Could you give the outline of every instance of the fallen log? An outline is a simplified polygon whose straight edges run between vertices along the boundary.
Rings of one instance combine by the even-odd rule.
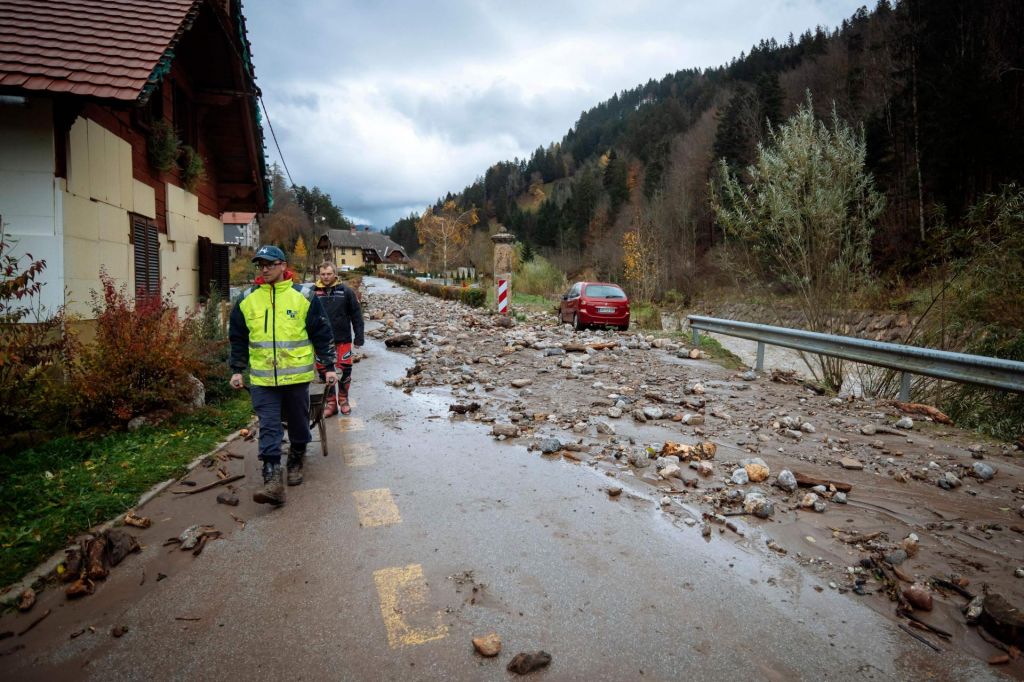
[[[793,472],[799,487],[814,487],[819,485],[823,485],[827,487],[834,486],[837,491],[847,493],[851,492],[852,488],[851,484],[829,479],[821,479],[797,472]]]

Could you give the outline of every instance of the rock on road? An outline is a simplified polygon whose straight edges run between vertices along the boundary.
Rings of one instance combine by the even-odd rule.
[[[617,458],[600,459],[605,448],[630,441],[622,432],[665,427],[628,418],[606,418],[611,435],[566,401],[557,414],[543,404],[553,381],[577,398],[596,378],[586,373],[573,380],[523,364],[509,375],[531,380],[517,388],[487,372],[522,354],[557,368],[565,356],[535,347],[503,355],[505,328],[478,329],[498,353],[458,338],[463,306],[424,300],[383,280],[367,278],[367,310],[376,318],[353,377],[353,414],[328,420],[328,458],[311,446],[303,486],[288,489],[288,503],[277,511],[248,502],[259,478],[253,441],[234,440],[226,450],[245,459],[230,462],[245,474],[238,508],[215,504],[216,489],[185,498],[164,492],[141,509],[155,524],[141,534],[145,550],[117,567],[92,597],[68,603],[57,588],[43,591],[35,612],[49,607],[54,613],[26,635],[0,642],[0,649],[25,646],[0,658],[2,679],[210,679],[485,680],[514,678],[504,668],[516,653],[544,650],[553,658],[537,679],[579,680],[860,679],[995,679],[993,668],[944,644],[939,654],[897,629],[890,619],[831,589],[814,571],[764,548],[764,539],[741,523],[742,537],[717,524],[705,538],[698,506],[671,502],[673,513],[665,512],[664,491]],[[209,542],[198,557],[161,542],[200,522],[215,524],[225,537]],[[399,312],[415,306],[445,306],[447,316],[425,331]],[[420,347],[399,353],[385,348],[385,330],[416,332]],[[475,654],[471,640],[491,632],[499,634],[503,648],[495,659]],[[555,456],[541,456],[531,436],[560,438]],[[524,437],[495,439],[492,422],[515,424]],[[32,614],[4,616],[0,630],[21,631]],[[473,400],[484,406],[456,417],[448,407]],[[487,357],[483,363],[442,362],[458,353]],[[457,383],[440,381],[442,370],[463,377]],[[115,626],[128,626],[122,637],[110,636]],[[575,439],[590,447],[566,448]]]

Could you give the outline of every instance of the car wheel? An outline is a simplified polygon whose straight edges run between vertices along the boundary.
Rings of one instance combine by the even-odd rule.
[[[572,320],[572,326],[575,331],[579,331],[583,330],[584,326],[580,323],[579,319],[578,314],[574,313]]]

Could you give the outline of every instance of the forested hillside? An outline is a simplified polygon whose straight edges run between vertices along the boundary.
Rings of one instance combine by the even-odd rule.
[[[497,162],[461,192],[442,198],[482,209],[484,216],[502,224],[569,273],[615,278],[622,274],[621,237],[637,223],[639,213],[654,213],[677,253],[659,288],[684,290],[702,258],[722,237],[708,206],[708,182],[720,157],[739,169],[755,161],[757,145],[767,140],[769,128],[793,114],[810,92],[816,115],[826,120],[834,109],[840,119],[865,131],[868,168],[886,199],[872,245],[873,267],[880,273],[911,276],[934,261],[936,229],[957,224],[969,207],[1007,183],[1021,181],[1024,164],[1024,4],[1016,0],[917,0],[894,3],[881,0],[873,10],[861,9],[835,29],[818,26],[784,42],[763,41],[724,67],[680,71],[617,94],[584,113],[562,140],[538,148],[529,159]],[[415,218],[393,226],[393,236],[415,247]]]

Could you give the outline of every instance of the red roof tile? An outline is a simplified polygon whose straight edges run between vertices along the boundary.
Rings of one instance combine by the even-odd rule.
[[[0,86],[16,87],[26,90],[60,92],[130,101],[138,99],[159,61],[188,27],[202,0],[20,0],[0,0]]]

